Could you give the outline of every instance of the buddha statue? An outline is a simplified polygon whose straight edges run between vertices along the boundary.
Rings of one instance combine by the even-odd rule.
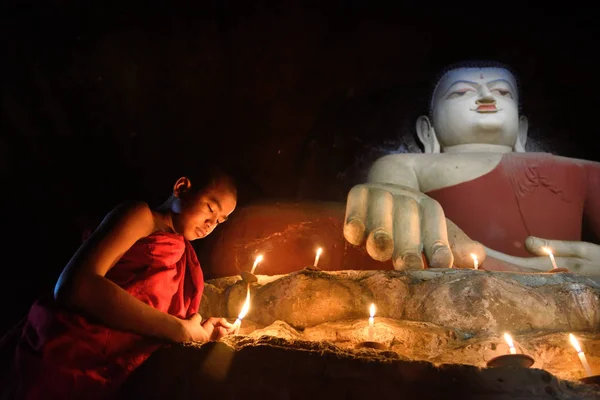
[[[353,245],[365,247],[371,258],[381,261],[392,260],[395,269],[445,268],[468,265],[470,252],[478,253],[484,269],[498,269],[547,271],[553,268],[546,251],[550,249],[555,257],[557,266],[579,274],[600,275],[600,163],[563,157],[545,153],[529,153],[525,151],[528,127],[527,117],[519,115],[519,94],[516,78],[507,67],[496,64],[463,65],[450,68],[441,76],[432,94],[429,115],[419,117],[416,124],[417,135],[423,146],[425,153],[407,153],[387,155],[377,160],[370,169],[366,183],[357,185],[348,192],[343,236]]]
[[[558,267],[582,274],[600,275],[600,163],[525,151],[528,126],[527,118],[519,115],[519,93],[516,79],[507,67],[497,64],[452,66],[440,77],[431,98],[429,115],[418,118],[416,125],[417,136],[423,145],[424,153],[404,153],[387,155],[373,162],[366,182],[350,189],[345,202],[293,201],[263,201],[241,207],[230,221],[207,239],[198,252],[207,278],[237,275],[249,270],[258,254],[265,256],[255,273],[269,275],[284,274],[300,270],[311,264],[319,247],[324,248],[318,266],[322,270],[376,270],[438,268],[474,268],[472,254],[476,255],[479,267],[488,270],[521,271],[547,271],[552,269],[551,260],[543,250],[545,246],[553,251]]]

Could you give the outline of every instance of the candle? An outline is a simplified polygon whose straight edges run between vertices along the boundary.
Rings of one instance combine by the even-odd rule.
[[[569,334],[569,338],[571,343],[577,352],[580,360],[585,370],[586,374],[586,376],[592,376],[592,371],[582,350],[576,338],[573,334]]]
[[[245,317],[249,310],[250,304],[250,292],[249,287],[248,285],[246,299],[238,316],[235,322],[234,323],[235,328],[238,329],[241,324],[243,318]]]
[[[369,327],[368,328],[368,339],[369,341],[373,341],[374,331],[374,324],[375,306],[373,302],[370,307]]]
[[[316,254],[316,255],[313,266],[316,267],[317,267],[318,262],[321,254],[322,252],[322,248],[318,248]]]
[[[512,338],[508,333],[504,333],[504,338],[508,345],[510,354],[516,354],[516,350],[514,346]]]
[[[550,259],[553,266],[553,269],[557,269],[557,265],[553,254],[550,248],[546,247],[542,247],[542,250],[546,253],[547,253]]]
[[[253,275],[258,264],[259,263],[263,260],[263,256],[262,255],[258,255],[255,260],[255,261],[251,270],[251,272]]]
[[[472,257],[474,265],[474,269],[477,270],[478,270],[479,265],[478,263],[478,259],[476,255],[472,253],[469,255]]]

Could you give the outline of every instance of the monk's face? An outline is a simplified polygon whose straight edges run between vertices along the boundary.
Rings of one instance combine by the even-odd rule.
[[[199,191],[193,191],[182,196],[181,201],[181,209],[174,219],[173,223],[176,231],[181,234],[189,241],[203,238],[210,234],[219,224],[223,223],[234,210],[236,206],[236,195],[225,185],[217,183]]]
[[[452,146],[466,144],[495,144],[514,147],[518,134],[519,124],[517,89],[516,80],[509,71],[501,68],[460,68],[447,72],[437,86],[432,100],[433,124],[437,136],[442,148]]]

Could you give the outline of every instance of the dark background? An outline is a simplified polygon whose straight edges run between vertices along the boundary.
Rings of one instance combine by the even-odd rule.
[[[0,171],[2,182],[2,314],[2,331],[24,315],[33,299],[42,291],[51,289],[60,271],[80,243],[82,230],[95,224],[113,206],[126,199],[143,199],[155,203],[166,199],[177,176],[200,162],[217,161],[234,170],[241,187],[241,206],[259,198],[306,199],[344,201],[349,187],[362,180],[367,167],[377,157],[393,151],[417,151],[413,135],[415,118],[427,111],[428,97],[436,76],[446,65],[466,59],[494,59],[513,66],[521,82],[523,111],[530,119],[530,136],[539,145],[531,147],[572,157],[600,160],[595,143],[599,108],[596,15],[589,9],[561,4],[555,9],[497,2],[487,9],[478,4],[462,9],[451,3],[439,9],[427,2],[403,2],[401,7],[374,2],[176,1],[157,6],[141,2],[55,2],[3,3]]]

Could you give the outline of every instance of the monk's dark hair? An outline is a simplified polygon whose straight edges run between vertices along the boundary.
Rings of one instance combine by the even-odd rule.
[[[444,78],[446,74],[452,71],[463,68],[498,68],[507,70],[515,79],[517,87],[516,86],[517,94],[521,91],[518,76],[514,69],[506,64],[493,60],[464,60],[449,65],[442,69],[432,81],[433,83],[430,89],[430,93],[428,105],[430,118],[432,118],[433,97],[440,81]],[[519,110],[520,108],[520,95],[518,95],[519,100]]]
[[[236,196],[237,196],[237,185],[233,176],[220,166],[214,165],[205,165],[201,166],[197,166],[192,169],[188,169],[183,175],[189,179],[191,183],[191,191],[201,191],[214,186],[224,186]]]

